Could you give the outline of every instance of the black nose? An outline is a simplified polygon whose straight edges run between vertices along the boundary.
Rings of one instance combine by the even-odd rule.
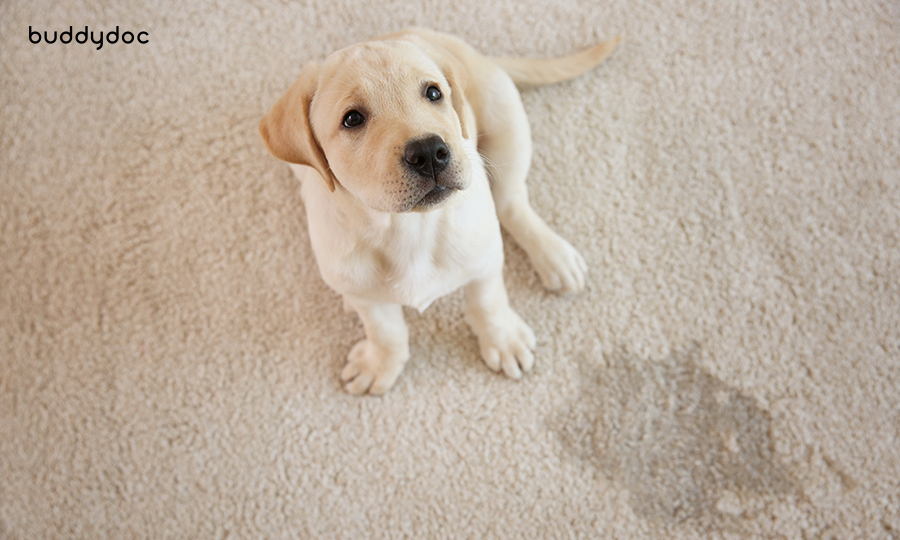
[[[427,137],[409,142],[404,150],[404,159],[408,167],[414,172],[424,177],[433,178],[447,167],[451,158],[450,149],[438,135],[432,135]]]

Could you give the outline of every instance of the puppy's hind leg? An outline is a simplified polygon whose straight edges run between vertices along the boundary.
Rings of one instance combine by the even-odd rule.
[[[492,87],[485,92],[484,116],[481,120],[484,133],[479,138],[479,150],[486,158],[492,181],[492,192],[499,219],[502,225],[526,252],[545,287],[551,290],[563,292],[577,292],[584,289],[587,264],[575,248],[551,229],[536,213],[529,203],[526,182],[532,154],[532,142],[527,117],[517,89],[507,74],[498,69],[489,83]]]
[[[384,393],[393,386],[409,357],[408,332],[401,305],[379,303],[357,298],[345,296],[345,309],[348,305],[358,314],[364,326],[366,338],[354,345],[349,354],[347,363],[340,376],[350,394],[361,395],[367,393],[379,395]]]

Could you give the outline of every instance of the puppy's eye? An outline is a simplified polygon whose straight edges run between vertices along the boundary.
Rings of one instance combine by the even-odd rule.
[[[438,101],[442,98],[442,94],[439,88],[434,85],[430,85],[432,86],[428,86],[425,92],[425,96],[428,100],[433,102]]]
[[[347,128],[353,128],[357,127],[361,125],[365,122],[365,117],[359,112],[355,110],[351,110],[344,115],[343,120],[343,126]]]

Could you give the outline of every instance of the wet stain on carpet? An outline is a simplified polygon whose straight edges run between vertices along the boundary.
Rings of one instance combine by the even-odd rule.
[[[796,480],[774,455],[769,415],[752,399],[698,367],[699,348],[695,348],[658,362],[626,357],[609,358],[608,367],[584,362],[579,394],[564,411],[549,419],[549,425],[556,432],[567,451],[619,487],[628,489],[630,505],[637,516],[655,522],[684,523],[701,530],[711,528],[740,529],[740,516],[751,512],[746,503],[764,495],[800,494]]]

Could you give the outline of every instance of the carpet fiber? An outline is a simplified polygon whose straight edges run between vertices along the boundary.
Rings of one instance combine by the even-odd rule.
[[[659,538],[900,538],[900,10],[893,0],[835,2],[588,0],[328,1],[74,2],[7,0],[0,7],[0,539],[137,538]],[[544,291],[521,249],[506,239],[506,277],[512,303],[538,335],[536,371],[515,383],[485,368],[455,292],[421,314],[408,309],[412,358],[394,389],[382,399],[349,397],[341,388],[339,370],[363,328],[318,277],[297,185],[287,166],[267,155],[256,124],[307,63],[346,45],[413,24],[458,34],[489,55],[562,55],[622,33],[626,39],[605,65],[574,81],[523,92],[536,143],[530,182],[532,203],[551,225],[583,252],[591,267],[587,292],[563,298]]]

